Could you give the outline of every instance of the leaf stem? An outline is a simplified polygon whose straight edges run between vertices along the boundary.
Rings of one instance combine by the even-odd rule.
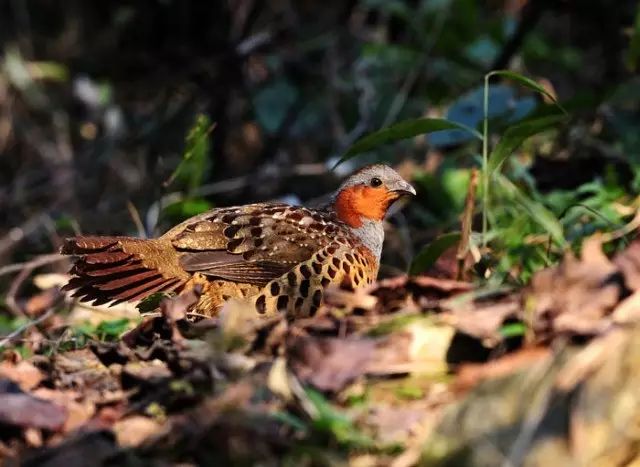
[[[489,199],[489,182],[488,159],[488,144],[489,139],[488,130],[489,130],[488,123],[489,84],[489,80],[493,73],[491,72],[486,74],[484,79],[483,112],[483,135],[482,158],[482,197],[483,201],[482,220],[482,245],[485,249],[487,242],[488,219]]]

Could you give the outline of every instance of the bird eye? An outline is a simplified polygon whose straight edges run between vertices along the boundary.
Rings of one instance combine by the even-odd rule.
[[[372,187],[378,187],[382,185],[382,181],[377,177],[375,177],[371,179],[370,183]]]

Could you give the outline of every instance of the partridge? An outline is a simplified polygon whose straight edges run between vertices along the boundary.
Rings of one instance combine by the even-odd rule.
[[[187,220],[155,239],[142,239],[120,236],[80,236],[66,239],[61,254],[77,256],[66,290],[75,290],[74,296],[94,304],[116,303],[140,300],[154,293],[189,290],[199,283],[203,292],[193,311],[213,316],[230,297],[248,300],[260,316],[284,312],[290,317],[312,316],[320,306],[324,290],[331,284],[355,288],[366,286],[376,280],[384,237],[383,220],[390,206],[403,195],[415,195],[415,189],[390,167],[383,165],[372,165],[361,169],[345,180],[325,207],[316,209],[280,204],[261,203],[215,209]]]

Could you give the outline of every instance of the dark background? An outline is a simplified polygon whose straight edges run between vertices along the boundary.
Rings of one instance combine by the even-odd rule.
[[[470,167],[477,166],[480,146],[455,132],[418,138],[382,148],[329,171],[335,161],[360,136],[400,120],[424,116],[447,116],[477,127],[481,119],[479,95],[486,71],[509,67],[546,85],[570,112],[571,122],[526,150],[513,174],[513,179],[560,217],[567,207],[553,204],[558,196],[575,196],[586,183],[605,180],[597,190],[604,206],[620,196],[635,196],[640,85],[635,76],[639,47],[634,22],[636,2],[595,0],[567,1],[522,0],[304,1],[201,1],[167,0],[88,2],[81,0],[0,0],[0,213],[0,262],[24,260],[37,253],[54,251],[65,234],[84,233],[157,234],[173,223],[210,207],[279,198],[294,202],[312,201],[331,191],[345,174],[364,162],[389,161],[418,186],[419,198],[400,214],[393,217],[385,263],[404,269],[414,252],[439,233],[457,227]],[[490,93],[495,137],[515,121],[547,104],[529,90],[496,79]],[[203,176],[172,176],[185,151],[185,136],[200,113],[213,124],[205,159],[187,169]],[[605,214],[607,222],[591,217],[575,239],[613,221]],[[514,259],[522,255],[506,244]]]

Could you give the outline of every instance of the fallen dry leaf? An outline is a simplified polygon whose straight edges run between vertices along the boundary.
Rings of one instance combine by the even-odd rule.
[[[550,357],[551,353],[548,348],[540,347],[534,347],[521,350],[517,352],[506,355],[496,360],[492,360],[484,364],[468,363],[462,364],[458,369],[454,385],[455,391],[467,391],[482,381],[501,377],[530,366],[538,362],[543,359]]]
[[[540,271],[534,275],[525,302],[533,302],[533,327],[542,341],[558,334],[591,335],[600,333],[607,329],[611,322],[609,316],[624,294],[623,278],[619,270],[603,253],[599,236],[594,236],[584,242],[581,258],[577,259],[569,252],[558,266]]]
[[[332,338],[298,337],[291,339],[287,346],[288,350],[288,358],[292,368],[300,380],[307,382],[324,391],[337,392],[356,379],[364,374],[367,366],[373,357],[373,353],[376,346],[376,340],[364,338],[350,338],[346,339]]]
[[[67,412],[67,418],[64,424],[59,430],[65,433],[68,433],[77,429],[84,425],[94,416],[96,410],[95,405],[92,401],[85,399],[83,394],[76,391],[53,390],[48,388],[39,388],[33,392],[33,395],[39,398],[53,402],[59,406],[65,408]]]
[[[27,391],[37,387],[44,377],[42,372],[32,364],[26,361],[22,361],[16,364],[13,364],[7,361],[0,362],[0,378],[6,378],[18,384],[23,391]]]
[[[25,393],[21,392],[19,388],[6,380],[0,380],[0,423],[7,425],[12,425],[27,428],[27,427],[44,429],[52,431],[58,430],[62,427],[66,420],[68,415],[65,408],[45,400],[37,398]]]
[[[166,430],[166,426],[151,418],[138,415],[134,415],[120,420],[113,425],[113,430],[116,436],[117,441],[120,446],[129,447],[137,447],[152,437],[160,435]]]

